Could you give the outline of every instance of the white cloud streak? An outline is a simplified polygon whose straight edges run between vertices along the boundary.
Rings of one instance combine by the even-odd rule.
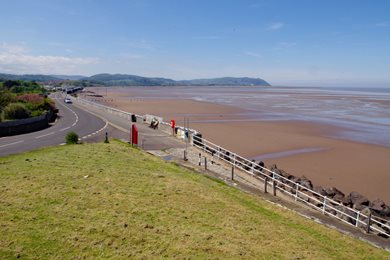
[[[269,25],[268,25],[266,29],[269,31],[274,31],[282,29],[285,25],[284,23],[280,22],[276,22],[274,23],[273,23]]]
[[[0,43],[0,53],[3,52],[15,54],[18,53],[24,53],[30,51],[25,46],[18,44],[9,44],[5,42],[1,42],[3,43]]]
[[[256,58],[262,58],[264,57],[260,54],[253,52],[249,51],[245,51],[244,54],[248,56],[250,56]]]
[[[378,22],[380,23],[376,23],[375,26],[378,27],[389,27],[390,25],[390,23],[388,22]]]
[[[71,73],[78,72],[79,66],[83,66],[95,64],[99,63],[99,59],[94,57],[73,57],[63,56],[41,55],[33,55],[29,53],[29,49],[23,46],[4,43],[0,43],[0,70],[12,73],[49,73],[47,74],[56,73]]]

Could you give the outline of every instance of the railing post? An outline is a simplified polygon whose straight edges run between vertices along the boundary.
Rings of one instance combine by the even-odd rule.
[[[369,233],[370,232],[371,218],[371,211],[368,216],[367,222],[366,233]]]
[[[267,193],[268,179],[268,178],[266,175],[264,182],[264,193]]]
[[[326,196],[324,197],[323,208],[322,213],[325,214],[326,205],[326,201],[327,197]]]
[[[360,211],[358,211],[357,215],[356,222],[355,226],[358,227],[359,221]]]
[[[233,165],[235,168],[236,162],[236,154],[233,154]]]
[[[274,178],[272,183],[273,189],[273,196],[276,196],[276,182]]]
[[[204,157],[204,167],[206,171],[207,169],[207,157]]]
[[[232,166],[231,171],[231,179],[233,182],[234,178],[234,166]]]
[[[198,166],[201,166],[201,153],[199,153],[199,155]]]
[[[295,191],[295,201],[297,201],[298,195],[298,183],[295,183],[296,188]]]

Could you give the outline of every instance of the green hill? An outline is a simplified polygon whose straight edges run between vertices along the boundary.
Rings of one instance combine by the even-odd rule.
[[[98,74],[88,77],[81,76],[55,75],[41,75],[37,74],[25,75],[1,74],[0,72],[0,81],[11,80],[19,80],[43,82],[58,82],[67,81],[67,84],[81,85],[86,86],[165,86],[239,86],[270,86],[270,84],[264,80],[259,78],[237,77],[229,77],[206,79],[200,79],[176,81],[171,79],[155,77],[146,77],[124,74],[110,74],[106,73]]]
[[[214,86],[270,86],[270,84],[264,80],[259,78],[253,78],[243,77],[239,78],[235,77],[222,77],[224,78],[202,79],[198,79],[183,81],[178,81],[177,84],[188,85]]]
[[[98,84],[110,86],[182,86],[180,85],[189,86],[187,85],[196,86],[270,86],[270,84],[262,79],[258,78],[251,78],[245,77],[241,78],[229,77],[220,78],[187,80],[176,81],[171,79],[161,78],[154,78],[123,74],[98,74],[93,76],[84,78],[81,80],[89,82],[93,84]]]
[[[146,154],[123,143],[113,141],[109,144],[90,144],[53,147],[22,154],[0,158],[0,259],[6,259],[22,257],[39,259],[54,258],[148,258],[155,257],[178,258],[249,258],[266,258],[353,259],[364,258],[389,259],[390,254],[363,242],[341,234],[260,199],[208,178]]]
[[[32,81],[40,82],[53,81],[59,81],[60,79],[53,76],[36,74],[26,74],[22,75],[6,74],[0,73],[0,81],[13,80]]]
[[[82,80],[93,83],[105,85],[110,86],[158,86],[162,85],[167,86],[176,84],[174,83],[176,82],[170,79],[160,78],[155,78],[143,77],[134,75],[120,74],[99,74],[87,77]]]

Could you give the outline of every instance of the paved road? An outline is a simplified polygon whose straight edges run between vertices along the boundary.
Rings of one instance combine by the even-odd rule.
[[[103,120],[72,104],[64,104],[62,95],[56,92],[52,97],[56,104],[59,111],[59,116],[55,124],[48,128],[40,131],[21,135],[5,137],[0,137],[0,156],[3,156],[28,151],[42,147],[61,144],[65,142],[65,136],[68,132],[73,131],[77,133],[83,140],[91,138],[95,135],[104,133],[105,128],[107,127],[107,123]]]
[[[141,122],[136,123],[139,133],[139,147],[144,150],[150,151],[151,150],[163,150],[171,148],[185,148],[185,143],[169,134],[160,130],[156,130],[152,129],[145,124]],[[115,128],[116,130],[115,132],[109,131],[109,137],[112,137],[122,139],[129,141],[130,129],[132,124],[130,120],[108,112],[103,110],[98,109],[92,106],[85,105],[79,104],[77,100],[76,100],[73,105],[91,112],[109,122],[111,129]]]

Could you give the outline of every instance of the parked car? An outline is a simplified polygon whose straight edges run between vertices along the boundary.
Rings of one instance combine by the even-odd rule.
[[[72,100],[69,98],[65,98],[64,101],[66,103],[72,103]]]

